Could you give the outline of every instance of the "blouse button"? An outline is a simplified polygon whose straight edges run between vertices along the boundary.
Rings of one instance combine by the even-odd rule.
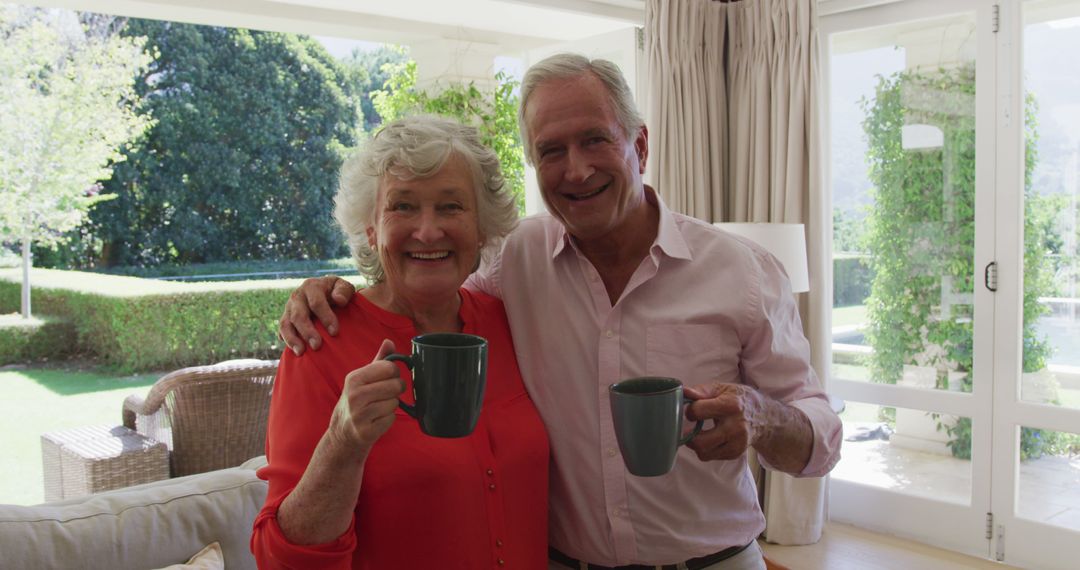
[[[496,546],[498,547],[502,547],[503,545],[503,541],[500,540],[502,539],[497,539],[496,542]]]
[[[491,477],[495,474],[494,473],[492,469],[488,469],[487,468],[486,473],[489,477]]]
[[[497,562],[499,566],[503,566],[505,565],[505,561],[501,558],[497,560]]]
[[[493,491],[496,489],[496,485],[493,483],[489,485],[489,489]]]

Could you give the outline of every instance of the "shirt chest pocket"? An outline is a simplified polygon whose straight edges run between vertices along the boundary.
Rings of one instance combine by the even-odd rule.
[[[718,324],[682,324],[678,325],[654,325],[647,328],[646,367],[648,375],[675,378],[690,386],[719,381],[735,383],[739,382],[739,366],[740,342],[734,330],[729,327]]]

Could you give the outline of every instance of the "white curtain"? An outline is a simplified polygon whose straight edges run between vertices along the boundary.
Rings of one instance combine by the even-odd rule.
[[[811,344],[811,363],[824,383],[829,376],[829,357],[832,280],[828,237],[831,233],[830,199],[824,189],[820,149],[819,72],[816,0],[744,0],[733,2],[706,0],[647,0],[645,30],[648,67],[647,123],[650,127],[650,181],[671,208],[710,222],[778,222],[806,224],[811,289],[800,298],[804,327]],[[798,479],[772,472],[765,481],[766,540],[781,544],[806,544],[818,541],[823,527],[826,488],[824,479]]]

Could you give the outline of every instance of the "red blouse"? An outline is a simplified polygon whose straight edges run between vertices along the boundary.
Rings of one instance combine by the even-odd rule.
[[[408,352],[416,332],[409,318],[382,310],[358,293],[348,307],[339,312],[340,332],[336,338],[323,334],[323,348],[296,358],[288,349],[283,354],[274,387],[267,437],[267,465],[257,475],[270,483],[266,503],[255,521],[251,545],[260,568],[343,568],[366,569],[401,568],[547,568],[547,504],[549,447],[545,428],[522,384],[502,302],[487,295],[461,289],[463,332],[485,337],[489,342],[488,379],[481,416],[474,432],[465,438],[445,439],[422,435],[417,422],[399,409],[392,427],[376,442],[366,462],[351,529],[328,544],[305,546],[290,544],[275,521],[278,507],[301,479],[343,389],[345,375],[370,362],[384,338],[392,339],[398,352]],[[411,404],[411,374],[402,366],[407,388],[401,398]]]

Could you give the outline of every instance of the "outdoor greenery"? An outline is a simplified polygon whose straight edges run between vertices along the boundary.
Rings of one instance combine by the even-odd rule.
[[[873,280],[873,276],[867,256],[858,254],[835,254],[833,260],[834,281],[833,294],[833,307],[844,307],[862,305],[870,293],[870,287]]]
[[[504,178],[516,200],[519,212],[524,213],[524,156],[517,125],[518,97],[515,92],[518,82],[501,72],[496,75],[497,86],[486,92],[472,83],[441,85],[424,90],[416,88],[417,73],[415,61],[408,61],[386,67],[391,73],[383,90],[373,93],[372,98],[375,108],[381,117],[388,121],[414,113],[429,113],[452,117],[478,128],[483,142],[494,150],[499,158]]]
[[[133,394],[145,397],[151,384],[165,371],[135,376],[123,376],[105,371],[84,369],[85,365],[75,367],[65,364],[50,363],[46,365],[0,371],[0,383],[3,387],[4,397],[0,399],[0,433],[4,434],[3,441],[4,454],[0,454],[0,504],[33,505],[44,501],[40,435],[58,430],[91,425],[115,425],[119,423],[123,399]]]
[[[69,320],[53,317],[25,319],[18,315],[0,315],[0,365],[11,363],[68,357],[72,352],[76,339],[74,328]]]
[[[961,389],[971,391],[974,268],[975,135],[974,112],[975,69],[973,63],[932,73],[906,71],[879,79],[874,99],[863,103],[866,116],[863,125],[869,143],[868,158],[876,205],[868,219],[866,242],[874,275],[868,307],[867,339],[875,350],[869,362],[875,381],[895,383],[901,379],[904,365],[933,367],[938,369],[938,388],[947,388],[949,371],[965,373]],[[1047,311],[1037,298],[1052,293],[1052,269],[1045,258],[1052,227],[1043,199],[1031,190],[1031,175],[1036,159],[1035,101],[1029,96],[1026,102],[1025,224],[1023,348],[1023,373],[1042,370],[1052,347],[1036,334],[1036,320]],[[941,130],[945,140],[940,148],[903,149],[901,125],[928,124]],[[970,457],[970,419],[962,418],[954,424],[941,425],[952,438],[949,444],[955,457]],[[1021,440],[1023,459],[1041,456],[1050,438],[1026,428]]]
[[[357,272],[355,261],[351,258],[346,257],[337,259],[315,260],[260,260],[179,265],[160,265],[151,267],[121,266],[99,269],[98,273],[157,279],[197,281],[212,280],[231,280],[233,277],[221,277],[226,274],[240,279],[274,279],[293,274],[307,277],[320,273],[331,273],[339,275],[351,275]]]
[[[32,278],[38,285],[34,293],[34,302],[43,313],[66,319],[72,323],[75,333],[74,350],[117,371],[126,372],[173,368],[243,357],[277,358],[282,348],[277,337],[277,320],[289,294],[299,283],[298,279],[263,281],[182,283],[56,270],[35,270]],[[18,304],[18,273],[4,269],[0,274],[0,313],[8,312]]]
[[[345,256],[344,243],[330,217],[339,163],[358,141],[374,132],[383,121],[418,112],[448,115],[477,126],[501,159],[506,180],[524,211],[524,168],[516,124],[516,82],[500,74],[491,90],[467,84],[438,85],[421,90],[416,87],[416,66],[401,48],[386,46],[335,60],[316,42],[305,36],[134,19],[115,27],[123,37],[141,40],[156,57],[134,84],[142,103],[139,110],[157,122],[141,141],[125,150],[112,178],[94,187],[100,197],[115,198],[92,209],[89,221],[61,236],[58,242],[34,249],[37,266],[153,274],[155,268],[229,263],[312,261]],[[178,269],[171,274],[190,274]]]
[[[0,96],[0,200],[0,242],[21,242],[26,252],[32,242],[51,247],[83,222],[90,207],[110,197],[102,193],[98,182],[109,178],[117,161],[123,158],[122,148],[151,125],[147,111],[139,109],[140,95],[134,88],[134,77],[145,69],[151,58],[143,49],[144,38],[113,36],[110,19],[88,16],[78,20],[73,12],[43,10],[6,4],[0,6],[0,77],[4,78]]]
[[[376,49],[367,51],[354,49],[350,55],[339,60],[346,72],[346,82],[352,89],[359,100],[363,131],[369,134],[375,132],[384,120],[377,110],[371,96],[372,93],[382,90],[387,82],[394,73],[401,69],[401,65],[409,60],[406,50],[400,46],[382,45]]]
[[[345,255],[343,241],[329,215],[339,167],[346,150],[355,144],[358,105],[340,64],[314,39],[298,35],[131,19],[121,32],[124,37],[143,38],[157,57],[135,85],[143,103],[140,109],[153,115],[157,123],[144,140],[124,153],[127,161],[116,166],[113,178],[103,184],[103,192],[117,197],[93,209],[90,224],[81,230],[79,244],[59,266],[77,267],[176,264],[255,259],[315,259]]]
[[[36,200],[53,189],[68,196],[34,202],[34,209],[63,218],[64,224],[51,226],[34,255],[38,265],[150,277],[185,277],[245,273],[319,272],[354,273],[341,237],[330,216],[338,169],[344,156],[383,122],[416,112],[446,114],[477,126],[502,159],[508,184],[523,207],[523,163],[516,125],[516,83],[500,74],[490,90],[457,83],[417,89],[415,65],[401,48],[388,46],[336,60],[317,42],[306,36],[135,19],[121,19],[60,10],[3,9],[0,32],[5,48],[0,60],[6,75],[27,79],[26,98],[0,101],[4,131],[27,136],[4,137],[9,146],[31,138],[20,121],[28,113],[74,116],[54,133],[59,142],[28,145],[40,151],[44,145],[72,155],[71,140],[93,139],[103,153],[93,164],[68,165],[5,157],[0,173],[53,172],[62,177],[33,195]],[[243,356],[275,357],[280,350],[275,331],[281,305],[298,280],[269,280],[249,283],[179,283],[35,269],[32,280],[42,289],[32,296],[45,319],[0,324],[0,364],[78,354],[123,371],[166,368]],[[116,92],[110,103],[116,110],[100,111],[68,101],[32,109],[35,99],[80,90],[45,80],[76,78],[88,89],[105,80],[76,73],[79,56],[99,66]],[[16,207],[3,209],[5,236],[11,244],[29,189],[4,179],[0,191]],[[0,314],[18,309],[17,271],[4,271],[0,278]],[[128,138],[107,137],[92,129],[105,124],[124,128]],[[113,50],[91,58],[88,46],[101,44]],[[78,33],[66,35],[59,18],[69,18]],[[119,57],[128,67],[103,66]]]

